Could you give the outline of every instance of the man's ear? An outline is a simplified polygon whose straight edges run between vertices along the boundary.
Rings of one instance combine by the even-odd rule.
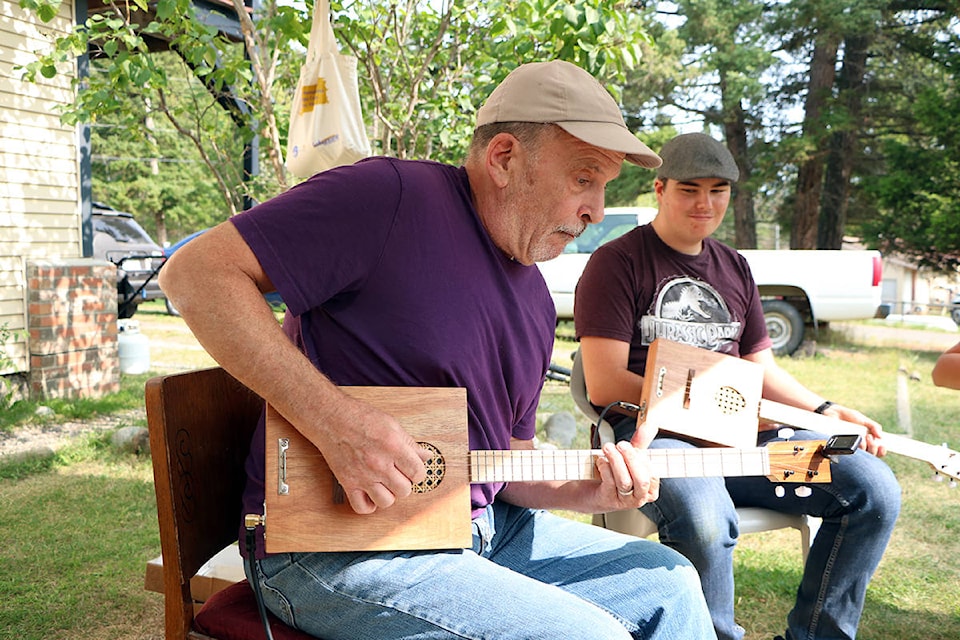
[[[654,181],[654,189],[655,193],[658,197],[662,195],[666,187],[666,180],[661,179],[657,177]]]
[[[519,140],[509,133],[501,132],[492,138],[486,148],[486,169],[494,184],[499,188],[503,188],[509,183],[511,163],[519,162],[517,157],[520,150]]]

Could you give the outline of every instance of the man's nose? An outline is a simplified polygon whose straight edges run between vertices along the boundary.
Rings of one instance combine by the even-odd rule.
[[[603,198],[599,198],[599,203],[591,203],[581,206],[579,213],[579,218],[588,224],[596,224],[603,220],[605,216],[604,209],[604,203]]]

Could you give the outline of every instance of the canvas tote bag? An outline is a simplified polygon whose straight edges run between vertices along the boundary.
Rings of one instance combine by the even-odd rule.
[[[297,177],[305,178],[330,168],[351,163],[370,155],[371,149],[363,121],[359,97],[356,57],[339,54],[329,15],[329,0],[316,0],[306,61],[302,67],[291,111],[287,149],[287,168]]]

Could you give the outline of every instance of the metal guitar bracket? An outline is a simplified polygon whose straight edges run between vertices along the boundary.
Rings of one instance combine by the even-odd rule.
[[[278,438],[278,495],[289,495],[289,486],[286,481],[287,477],[286,460],[286,453],[289,448],[289,438]]]
[[[664,384],[665,378],[667,371],[666,367],[661,366],[659,370],[657,380],[656,386],[655,393],[658,398],[663,396],[664,389]]]

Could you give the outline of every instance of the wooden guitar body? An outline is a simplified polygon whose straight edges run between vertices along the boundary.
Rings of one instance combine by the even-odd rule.
[[[637,423],[656,426],[658,430],[682,436],[704,446],[755,447],[757,442],[757,429],[763,380],[763,368],[749,361],[658,338],[649,348]]]
[[[404,429],[443,452],[443,459],[433,463],[433,474],[443,474],[431,490],[412,494],[389,508],[367,515],[357,515],[346,500],[337,499],[339,488],[325,460],[316,447],[271,407],[267,406],[265,541],[267,552],[376,550],[466,548],[472,545],[470,486],[466,461],[468,446],[466,390],[458,388],[409,388],[343,387],[343,391],[370,404],[395,417]],[[460,461],[452,459],[459,451]]]

